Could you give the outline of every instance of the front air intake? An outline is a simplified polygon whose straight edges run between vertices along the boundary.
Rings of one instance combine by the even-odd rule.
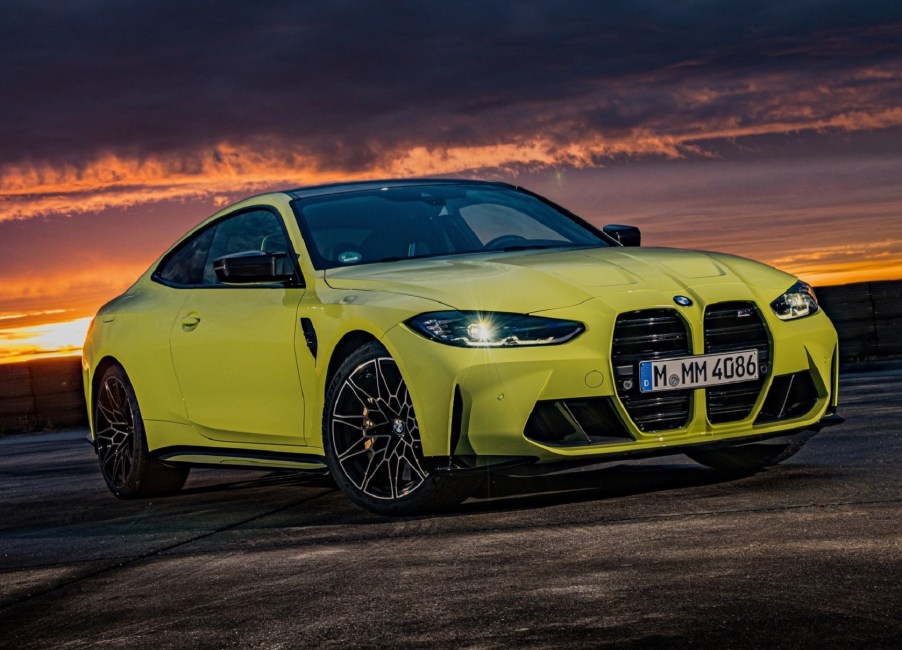
[[[664,431],[682,428],[688,423],[691,405],[691,390],[676,390],[659,393],[641,393],[639,389],[639,362],[685,356],[692,352],[686,325],[674,309],[652,309],[625,313],[618,317],[613,331],[612,356],[617,394],[633,422],[642,432]]]
[[[592,445],[630,442],[635,441],[620,420],[608,397],[538,401],[527,422],[524,433],[527,438],[543,443],[558,446]]]
[[[810,373],[805,371],[775,377],[761,410],[756,420],[756,424],[791,419],[803,416],[810,412],[816,404],[819,398],[818,392]]]
[[[705,353],[727,353],[754,349],[758,350],[759,380],[706,388],[707,417],[712,424],[741,420],[749,417],[763,387],[770,364],[768,331],[754,304],[749,302],[726,302],[708,306],[704,318]]]

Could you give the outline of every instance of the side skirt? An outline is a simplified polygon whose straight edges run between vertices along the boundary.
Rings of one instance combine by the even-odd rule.
[[[188,464],[194,466],[203,466],[223,468],[268,469],[285,469],[323,472],[327,470],[323,457],[307,454],[301,454],[205,447],[183,446],[173,446],[158,449],[151,452],[156,459],[167,464]]]

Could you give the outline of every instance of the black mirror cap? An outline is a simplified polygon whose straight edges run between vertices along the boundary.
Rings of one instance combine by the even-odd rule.
[[[254,251],[245,251],[224,256],[215,260],[213,266],[217,278],[220,282],[230,284],[275,283],[282,283],[291,282],[294,278],[294,272],[285,272],[285,267],[288,266],[287,253],[283,252],[273,253]]]
[[[638,227],[629,225],[623,225],[612,224],[603,226],[603,232],[612,238],[623,246],[640,246],[641,240],[641,233]]]

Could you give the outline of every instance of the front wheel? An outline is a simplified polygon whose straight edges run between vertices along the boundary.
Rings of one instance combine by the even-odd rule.
[[[162,464],[149,454],[143,423],[134,390],[123,368],[114,364],[105,370],[98,385],[98,391],[94,398],[94,439],[103,477],[110,491],[119,498],[128,499],[174,494],[182,488],[190,471],[185,467],[173,467]]]
[[[403,515],[419,513],[460,503],[465,497],[463,486],[452,479],[435,476],[423,455],[419,427],[407,386],[396,363],[381,344],[373,342],[360,347],[344,361],[330,383],[325,402],[323,418],[323,438],[327,463],[336,482],[354,503],[379,515]]]
[[[738,447],[692,452],[685,454],[693,460],[716,470],[731,472],[753,472],[778,463],[790,457],[799,451],[804,446],[805,440],[786,444],[751,444]]]

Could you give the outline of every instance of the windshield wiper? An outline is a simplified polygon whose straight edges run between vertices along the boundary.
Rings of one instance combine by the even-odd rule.
[[[515,245],[507,246],[497,250],[505,252],[528,250],[552,249],[557,248],[567,248],[572,246],[564,245],[531,244],[533,245],[525,244]]]

